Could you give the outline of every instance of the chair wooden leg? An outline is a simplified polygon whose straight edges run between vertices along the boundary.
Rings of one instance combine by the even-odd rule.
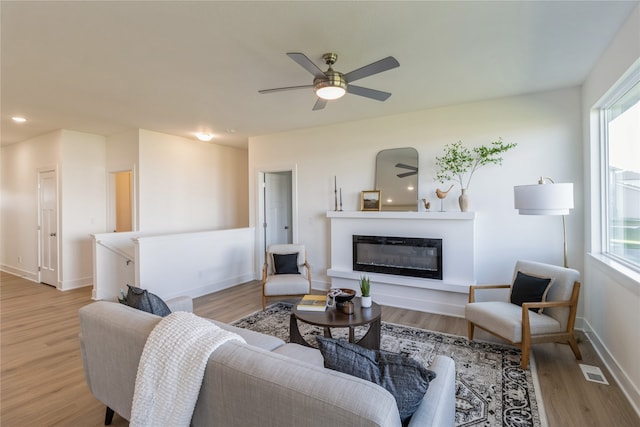
[[[574,334],[570,334],[568,341],[569,344],[577,360],[582,360],[581,352],[580,351],[576,340]]]
[[[521,366],[523,370],[526,369],[529,363],[530,352],[531,346],[531,338],[528,334],[524,334],[522,338],[521,349]]]
[[[113,419],[114,413],[114,412],[111,408],[107,406],[106,409],[105,420],[104,424],[107,425],[111,425]]]
[[[262,297],[262,310],[265,311],[266,307],[266,297],[264,294]]]
[[[468,338],[469,340],[473,340],[474,334],[475,325],[472,322],[468,321]]]

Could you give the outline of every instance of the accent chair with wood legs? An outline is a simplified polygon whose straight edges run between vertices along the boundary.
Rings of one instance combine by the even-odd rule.
[[[578,270],[530,261],[517,261],[512,284],[500,285],[470,286],[469,301],[465,308],[465,316],[468,322],[468,338],[473,340],[475,326],[520,348],[522,353],[521,368],[526,369],[529,363],[531,345],[536,343],[557,342],[569,344],[577,360],[582,358],[574,333],[574,329],[580,285]]]
[[[263,311],[266,307],[267,299],[273,297],[285,298],[296,296],[302,296],[311,292],[311,269],[306,257],[306,251],[304,245],[292,244],[277,244],[268,246],[265,256],[262,278],[262,301]]]

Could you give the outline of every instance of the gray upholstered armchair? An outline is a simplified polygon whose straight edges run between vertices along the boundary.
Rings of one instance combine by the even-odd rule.
[[[290,244],[278,244],[269,246],[265,255],[262,278],[262,299],[263,311],[266,306],[267,298],[272,297],[282,297],[301,296],[311,292],[311,270],[306,258],[306,251],[304,245]]]
[[[531,344],[546,342],[560,342],[569,344],[576,358],[581,361],[581,354],[574,335],[574,329],[580,285],[579,272],[573,269],[529,261],[518,261],[515,267],[512,285],[470,286],[469,301],[465,308],[465,316],[468,322],[468,338],[473,339],[475,326],[521,348],[522,355],[521,365],[524,370],[528,365]]]

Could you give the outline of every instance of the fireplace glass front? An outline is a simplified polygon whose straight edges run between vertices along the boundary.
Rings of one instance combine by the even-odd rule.
[[[353,271],[359,271],[398,275],[442,280],[443,275],[442,268],[442,239],[376,236],[353,235]]]

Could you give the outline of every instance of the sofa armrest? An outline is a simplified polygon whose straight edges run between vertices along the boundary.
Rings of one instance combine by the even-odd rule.
[[[166,300],[165,302],[169,308],[173,312],[180,311],[189,312],[193,312],[193,301],[191,297],[185,296],[179,296]]]
[[[428,426],[435,426],[442,427],[455,425],[455,392],[456,388],[455,379],[455,365],[453,359],[445,356],[437,355],[428,369],[435,371],[437,376],[430,384],[421,404],[411,418],[409,427]]]

